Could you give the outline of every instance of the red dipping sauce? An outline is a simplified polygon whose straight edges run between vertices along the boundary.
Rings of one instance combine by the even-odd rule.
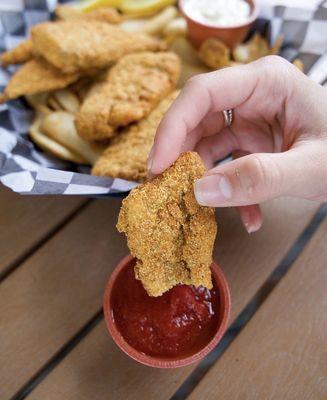
[[[146,355],[165,358],[172,358],[189,356],[201,350],[215,335],[220,319],[219,311],[220,307],[219,294],[215,282],[212,291],[202,287],[197,288],[193,286],[181,285],[175,287],[159,297],[149,297],[140,281],[135,278],[133,263],[128,268],[124,268],[119,274],[113,288],[111,297],[113,317],[121,334],[130,346]]]

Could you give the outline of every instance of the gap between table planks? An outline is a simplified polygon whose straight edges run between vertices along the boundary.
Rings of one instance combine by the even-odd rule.
[[[108,336],[103,321],[80,342],[76,348],[31,392],[27,399],[45,399],[49,400],[62,398],[67,399],[102,399],[109,395],[116,400],[123,399],[169,399],[195,366],[174,370],[158,370],[144,367],[131,360],[120,351]],[[233,306],[231,321],[235,318],[261,286],[312,218],[318,208],[318,204],[292,199],[283,199],[275,201],[264,207],[265,211],[265,225],[261,232],[251,236],[246,233],[240,223],[234,210],[227,209],[221,210],[218,215],[220,230],[214,257],[221,265],[225,272],[231,288]]]
[[[45,196],[23,196],[12,192],[0,184],[0,279],[7,271],[11,269],[52,234],[59,227],[88,201],[84,198],[71,197]]]
[[[327,249],[326,245],[327,229],[327,218],[313,237],[309,244],[282,281],[278,285],[252,319],[226,351],[217,364],[213,367],[187,399],[192,400],[203,398],[207,400],[217,399],[217,393],[223,393],[224,399],[239,400],[284,399],[282,400],[301,399],[323,400],[327,398],[327,356],[326,343],[327,321]]]
[[[127,251],[122,237],[116,232],[115,223],[120,205],[120,200],[95,200],[28,259],[12,274],[0,284],[0,399],[9,398],[93,316],[101,307],[101,300],[106,281],[112,268]]]

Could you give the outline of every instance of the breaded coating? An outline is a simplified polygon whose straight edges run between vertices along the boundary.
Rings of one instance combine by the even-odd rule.
[[[83,139],[94,141],[112,137],[118,128],[140,120],[149,114],[165,96],[175,88],[180,74],[180,60],[176,54],[167,52],[146,52],[124,56],[109,72],[107,78],[104,82],[96,84],[95,88],[91,89],[76,117],[76,124],[78,132]]]
[[[3,66],[6,66],[16,64],[24,63],[33,58],[33,44],[31,39],[26,39],[21,42],[15,47],[12,49],[5,52],[0,55],[0,61]]]
[[[32,59],[23,65],[11,78],[4,92],[0,98],[0,103],[4,102],[8,100],[17,98],[24,95],[30,95],[41,92],[59,89],[67,86],[78,79],[78,74],[64,74],[54,68],[43,60],[39,59]]]
[[[211,69],[218,69],[228,67],[230,63],[231,59],[231,54],[230,50],[224,43],[219,40],[215,38],[209,38],[202,44],[199,50],[199,56],[202,61]]]
[[[64,20],[96,20],[108,23],[115,24],[120,23],[122,19],[120,13],[115,8],[103,7],[89,11],[90,12],[84,12],[75,7],[68,4],[63,5],[56,6],[55,13],[58,18]]]
[[[152,146],[156,131],[162,118],[178,94],[178,91],[173,91],[168,97],[161,101],[157,107],[151,112],[149,116],[139,122],[127,128],[121,133],[115,137],[102,155],[97,161],[92,170],[92,175],[104,176],[142,182],[146,180],[147,174],[147,159]]]
[[[69,21],[46,22],[33,27],[31,33],[35,53],[43,57],[51,64],[65,73],[74,73],[97,68],[102,69],[109,66],[126,54],[148,50],[153,51],[157,51],[163,49],[163,45],[159,40],[140,33],[129,33],[116,26],[107,23],[94,20],[67,20]]]
[[[119,231],[126,233],[128,246],[132,254],[137,260],[135,268],[136,277],[141,280],[144,287],[150,296],[159,296],[178,284],[190,284],[212,288],[211,273],[212,252],[217,230],[214,209],[200,206],[195,199],[193,190],[194,182],[204,174],[205,168],[198,154],[193,152],[188,152],[181,155],[175,164],[158,177],[134,189],[124,201],[119,216],[117,227]]]

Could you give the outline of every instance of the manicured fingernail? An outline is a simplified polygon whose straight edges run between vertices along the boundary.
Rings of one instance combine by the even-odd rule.
[[[195,184],[195,196],[197,201],[200,205],[217,207],[215,206],[223,205],[231,199],[233,191],[231,184],[228,178],[221,174],[216,174],[207,176],[199,180]]]

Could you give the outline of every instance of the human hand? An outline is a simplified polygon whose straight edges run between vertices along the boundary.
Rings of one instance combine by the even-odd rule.
[[[199,75],[190,79],[163,119],[158,129],[153,147],[149,159],[149,173],[156,176],[171,165],[183,151],[197,150],[209,170],[204,177],[195,183],[195,194],[200,205],[219,207],[237,206],[241,217],[248,232],[254,232],[262,226],[262,216],[258,204],[267,200],[285,195],[320,201],[327,201],[327,90],[312,81],[285,60],[276,56],[269,56],[247,65],[228,68],[206,74]],[[234,119],[231,127],[225,127],[222,110],[234,109]],[[233,152],[236,156],[248,154],[228,163],[213,167],[215,161],[225,158]]]

